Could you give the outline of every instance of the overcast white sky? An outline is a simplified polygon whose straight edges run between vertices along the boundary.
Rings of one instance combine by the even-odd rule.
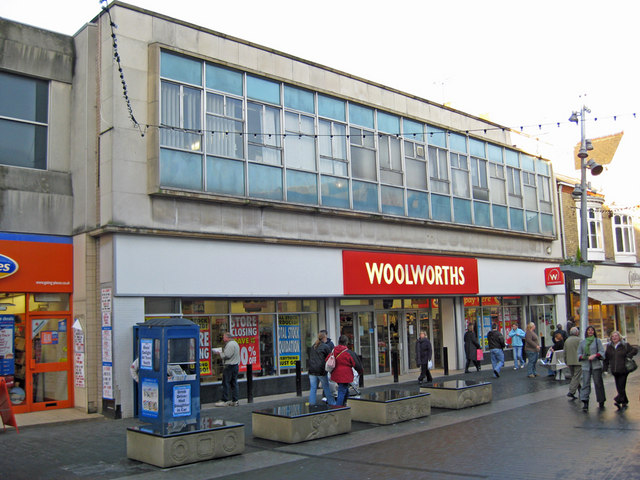
[[[637,184],[640,178],[640,92],[638,52],[640,33],[637,3],[628,1],[522,0],[404,0],[399,2],[374,0],[326,0],[315,2],[300,0],[130,0],[129,3],[288,53],[440,103],[449,102],[452,107],[476,115],[487,115],[490,120],[528,133],[556,146],[559,152],[552,158],[556,172],[579,177],[579,172],[573,170],[572,148],[580,139],[580,128],[566,120],[585,103],[591,109],[586,127],[589,138],[625,131],[625,135],[613,162],[601,176],[588,179],[606,195],[608,203],[614,202],[620,207],[640,204]],[[72,35],[101,11],[99,0],[0,0],[0,16],[55,31]]]

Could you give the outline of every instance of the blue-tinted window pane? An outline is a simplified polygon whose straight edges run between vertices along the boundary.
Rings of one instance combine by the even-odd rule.
[[[48,123],[48,83],[44,81],[16,75],[0,72],[0,115],[17,119],[44,123]]]
[[[202,85],[202,63],[198,61],[163,51],[161,55],[161,76],[167,78],[186,83],[197,85]]]
[[[451,208],[450,197],[446,196],[436,195],[435,194],[431,196],[432,212],[432,217],[434,220],[447,221],[451,221]]]
[[[545,161],[540,159],[536,159],[536,171],[541,174],[546,175],[550,175],[550,170],[549,163]]]
[[[40,169],[46,169],[47,151],[47,128],[44,126],[32,125],[23,123],[4,120],[0,120],[0,164]]]
[[[404,193],[403,189],[385,186],[381,186],[382,208],[383,213],[395,215],[405,215],[404,206]]]
[[[485,147],[485,142],[472,138],[470,138],[469,141],[470,154],[482,158],[486,158]]]
[[[453,200],[454,222],[459,223],[471,224],[471,201],[455,198]]]
[[[356,210],[361,210],[365,211],[378,212],[378,202],[377,185],[375,184],[356,181],[353,181],[352,191],[353,189],[353,208]]]
[[[518,152],[512,151],[514,150],[505,149],[506,162],[508,166],[519,167],[520,165]]]
[[[275,167],[266,166],[257,164],[249,164],[249,196],[275,200],[283,200],[282,169]]]
[[[523,210],[511,208],[509,209],[510,217],[511,229],[518,231],[524,231],[524,219]]]
[[[161,149],[160,154],[160,184],[164,187],[175,187],[193,190],[202,190],[202,155],[172,150]]]
[[[316,205],[318,202],[317,187],[317,175],[311,173],[301,172],[293,170],[287,170],[287,200],[291,202],[310,204]]]
[[[328,97],[322,95],[318,95],[318,113],[320,116],[329,118],[341,121],[346,121],[345,106],[345,102],[334,98]]]
[[[536,233],[540,233],[540,230],[538,218],[538,212],[525,211],[526,218],[527,228],[526,227],[527,232]]]
[[[391,115],[384,112],[378,111],[377,117],[378,123],[378,130],[381,131],[392,134],[400,134],[400,118],[394,115]]]
[[[531,171],[535,171],[534,160],[534,158],[530,156],[526,155],[522,155],[521,158],[522,163],[522,167],[524,170]]]
[[[488,158],[492,161],[498,163],[504,163],[502,152],[502,148],[496,145],[490,144],[488,144]]]
[[[424,142],[424,124],[420,123],[407,119],[403,119],[403,134],[405,138],[414,140]]]
[[[310,113],[315,113],[314,102],[314,94],[311,92],[293,87],[285,84],[284,89],[284,102],[286,107]]]
[[[355,104],[349,104],[349,123],[356,124],[364,127],[373,128],[374,126],[374,111],[369,108]]]
[[[280,104],[280,85],[279,83],[260,78],[247,75],[247,96],[254,99],[275,104]]]
[[[210,192],[241,196],[244,196],[245,191],[244,172],[244,162],[213,157],[207,157],[206,190]]]
[[[323,205],[332,207],[345,208],[349,208],[349,199],[348,180],[341,178],[326,176],[322,176],[321,183],[321,200]]]
[[[241,96],[243,93],[243,75],[239,72],[238,72],[210,64],[206,64],[206,86],[209,88]]]
[[[466,137],[455,133],[449,133],[450,150],[454,151],[466,153],[467,152]]]
[[[554,226],[553,215],[541,214],[542,233],[545,234],[553,235],[554,233]]]
[[[408,214],[411,217],[423,218],[428,219],[429,217],[429,205],[428,194],[423,192],[417,192],[409,190],[407,192]]]
[[[481,226],[491,226],[490,209],[490,205],[487,203],[478,202],[474,202],[474,216],[475,224]]]
[[[496,228],[509,229],[508,216],[508,211],[507,207],[492,205],[493,219],[493,226]]]
[[[446,138],[446,132],[443,130],[433,126],[427,124],[427,129],[428,135],[427,142],[429,145],[433,145],[445,148],[447,147]]]

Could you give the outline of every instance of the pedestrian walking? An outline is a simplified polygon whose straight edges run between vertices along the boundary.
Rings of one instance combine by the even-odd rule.
[[[319,384],[322,386],[324,397],[329,405],[335,405],[334,398],[330,391],[328,374],[325,368],[326,358],[330,355],[331,350],[327,344],[327,335],[321,331],[318,335],[316,341],[312,346],[309,352],[309,359],[308,363],[309,369],[308,373],[310,385],[309,404],[316,405],[317,389]]]
[[[511,345],[513,350],[514,364],[514,370],[524,367],[525,362],[523,358],[523,348],[525,336],[525,332],[520,328],[518,324],[514,322],[511,326],[511,330],[509,332],[509,336],[511,339]]]
[[[335,358],[335,367],[331,374],[331,379],[338,384],[336,405],[345,406],[349,395],[349,388],[354,379],[353,369],[357,365],[347,347],[348,343],[348,337],[342,334],[339,338],[339,344],[333,350],[333,354]]]
[[[557,324],[556,329],[553,334],[554,339],[557,333],[560,333],[562,337],[563,341],[566,341],[568,337],[568,335],[566,331],[562,329],[562,324]]]
[[[527,326],[527,330],[525,336],[525,343],[524,350],[526,354],[528,363],[527,368],[529,378],[533,378],[537,376],[536,370],[536,366],[540,349],[539,339],[535,332],[535,324],[531,321]]]
[[[477,371],[480,371],[481,369],[480,361],[477,360],[477,351],[481,348],[475,330],[475,323],[470,322],[467,328],[467,331],[464,336],[464,343],[466,359],[465,373],[469,373],[469,366],[472,361],[475,366]]]
[[[432,359],[432,347],[431,343],[427,337],[426,331],[421,331],[419,338],[416,343],[416,363],[421,367],[421,372],[418,380],[421,385],[425,377],[427,378],[427,382],[432,382],[433,380],[430,370],[429,365]]]
[[[330,338],[327,330],[324,329],[319,331],[319,333],[323,333],[325,334],[327,339],[326,342],[326,343],[329,348],[331,352],[335,347],[334,343],[331,338]]]
[[[629,373],[626,367],[626,360],[633,357],[638,353],[638,349],[624,341],[618,331],[612,331],[610,338],[610,342],[605,349],[604,371],[610,370],[614,377],[617,393],[616,397],[614,397],[614,405],[619,409],[626,408],[629,402],[626,393],[626,386],[627,378]]]
[[[219,353],[222,359],[223,363],[222,394],[222,399],[214,404],[216,407],[229,406],[239,406],[239,390],[237,381],[239,369],[240,357],[240,350],[238,344],[229,332],[223,333],[224,348]]]
[[[591,387],[591,379],[593,379],[596,395],[596,399],[601,409],[605,406],[606,397],[604,388],[602,372],[605,353],[603,345],[599,338],[597,338],[594,326],[588,326],[586,330],[585,337],[580,343],[578,349],[578,357],[581,362],[582,368],[582,375],[580,399],[583,403],[583,411],[588,410]]]
[[[493,323],[491,331],[487,334],[488,348],[490,349],[492,368],[493,366],[493,372],[495,377],[500,377],[500,371],[504,363],[504,355],[505,341],[503,335],[497,328],[497,324]]]
[[[579,329],[576,327],[572,327],[569,332],[570,334],[564,344],[565,360],[570,372],[571,378],[568,391],[567,396],[574,400],[576,399],[576,392],[579,393],[582,370],[581,364],[578,358],[578,348],[580,343],[579,334]]]

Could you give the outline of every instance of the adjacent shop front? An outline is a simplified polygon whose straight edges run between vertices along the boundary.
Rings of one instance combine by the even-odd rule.
[[[72,263],[73,253],[72,239],[65,237],[4,233],[0,233],[0,374],[6,380],[13,409],[17,413],[59,408],[73,407],[73,386],[71,338],[71,301],[73,269]]]

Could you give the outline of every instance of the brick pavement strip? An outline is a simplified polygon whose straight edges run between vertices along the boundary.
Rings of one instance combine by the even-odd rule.
[[[533,380],[520,377],[519,372],[506,372],[500,379],[494,379],[494,401],[489,404],[458,411],[433,410],[432,416],[383,427],[360,424],[349,434],[292,445],[286,445],[253,438],[250,434],[250,412],[263,403],[219,410],[229,420],[243,421],[247,426],[247,449],[243,455],[168,469],[161,469],[126,458],[125,428],[138,422],[134,419],[116,420],[97,420],[24,428],[19,435],[10,429],[0,436],[0,478],[21,479],[45,478],[54,479],[118,479],[153,480],[180,476],[182,480],[224,478],[245,478],[249,471],[252,479],[309,478],[311,472],[342,470],[351,478],[432,478],[436,479],[493,478],[521,478],[640,478],[640,404],[637,400],[640,392],[640,375],[632,374],[629,379],[630,409],[618,414],[609,399],[604,413],[592,407],[588,415],[582,412],[579,405],[566,399],[566,384],[541,378]],[[606,380],[608,399],[615,394],[612,378]]]

